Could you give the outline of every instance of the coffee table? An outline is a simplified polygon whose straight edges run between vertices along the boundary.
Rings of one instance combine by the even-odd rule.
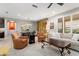
[[[61,52],[61,56],[63,56],[63,53],[66,48],[68,54],[70,54],[71,53],[69,49],[67,49],[71,46],[71,42],[69,41],[64,40],[60,39],[52,38],[47,39],[50,41],[45,41],[45,42],[58,48],[60,48],[59,51]],[[43,41],[42,44],[43,43],[42,47],[43,49],[45,45]],[[61,49],[61,50],[60,51],[60,49]]]

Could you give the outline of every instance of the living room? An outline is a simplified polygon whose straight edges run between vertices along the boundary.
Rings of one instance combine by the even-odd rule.
[[[4,3],[0,4],[1,13],[0,16],[1,16],[0,19],[0,53],[1,51],[0,55],[2,56],[6,55],[7,56],[62,56],[60,55],[65,56],[79,56],[79,41],[78,43],[79,39],[79,26],[78,28],[79,24],[78,22],[79,20],[79,4],[77,3],[28,3],[30,4],[26,3],[13,3],[15,4],[9,3]],[[26,8],[23,7],[26,6]],[[41,8],[41,12],[40,10]],[[52,40],[54,41],[51,41]]]

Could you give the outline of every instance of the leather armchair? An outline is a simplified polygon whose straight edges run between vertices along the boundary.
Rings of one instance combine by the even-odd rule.
[[[46,38],[46,36],[44,32],[38,32],[37,34],[38,38],[38,42],[44,42]]]
[[[13,44],[15,49],[21,49],[27,46],[28,44],[28,36],[19,36],[19,34],[17,33],[13,33],[12,36]]]

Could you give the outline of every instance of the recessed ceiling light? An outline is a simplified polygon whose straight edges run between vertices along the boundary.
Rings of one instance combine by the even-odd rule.
[[[27,17],[26,16],[22,16],[22,18],[27,19]]]
[[[52,10],[52,14],[55,14],[57,12],[53,11]]]
[[[7,14],[8,14],[8,11],[4,12]]]
[[[21,14],[16,15],[19,16],[21,16]]]

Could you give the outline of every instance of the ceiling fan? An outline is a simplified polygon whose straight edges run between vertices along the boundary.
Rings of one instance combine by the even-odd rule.
[[[63,3],[57,3],[58,5],[63,6],[65,4]],[[47,8],[50,8],[51,7],[53,3],[50,3]],[[38,8],[38,6],[34,4],[32,6],[36,8]]]
[[[65,4],[63,3],[57,3],[58,5],[63,6]],[[50,8],[51,7],[53,3],[50,3],[48,7],[46,8]]]
[[[38,8],[38,6],[34,4],[32,6],[36,8]]]

